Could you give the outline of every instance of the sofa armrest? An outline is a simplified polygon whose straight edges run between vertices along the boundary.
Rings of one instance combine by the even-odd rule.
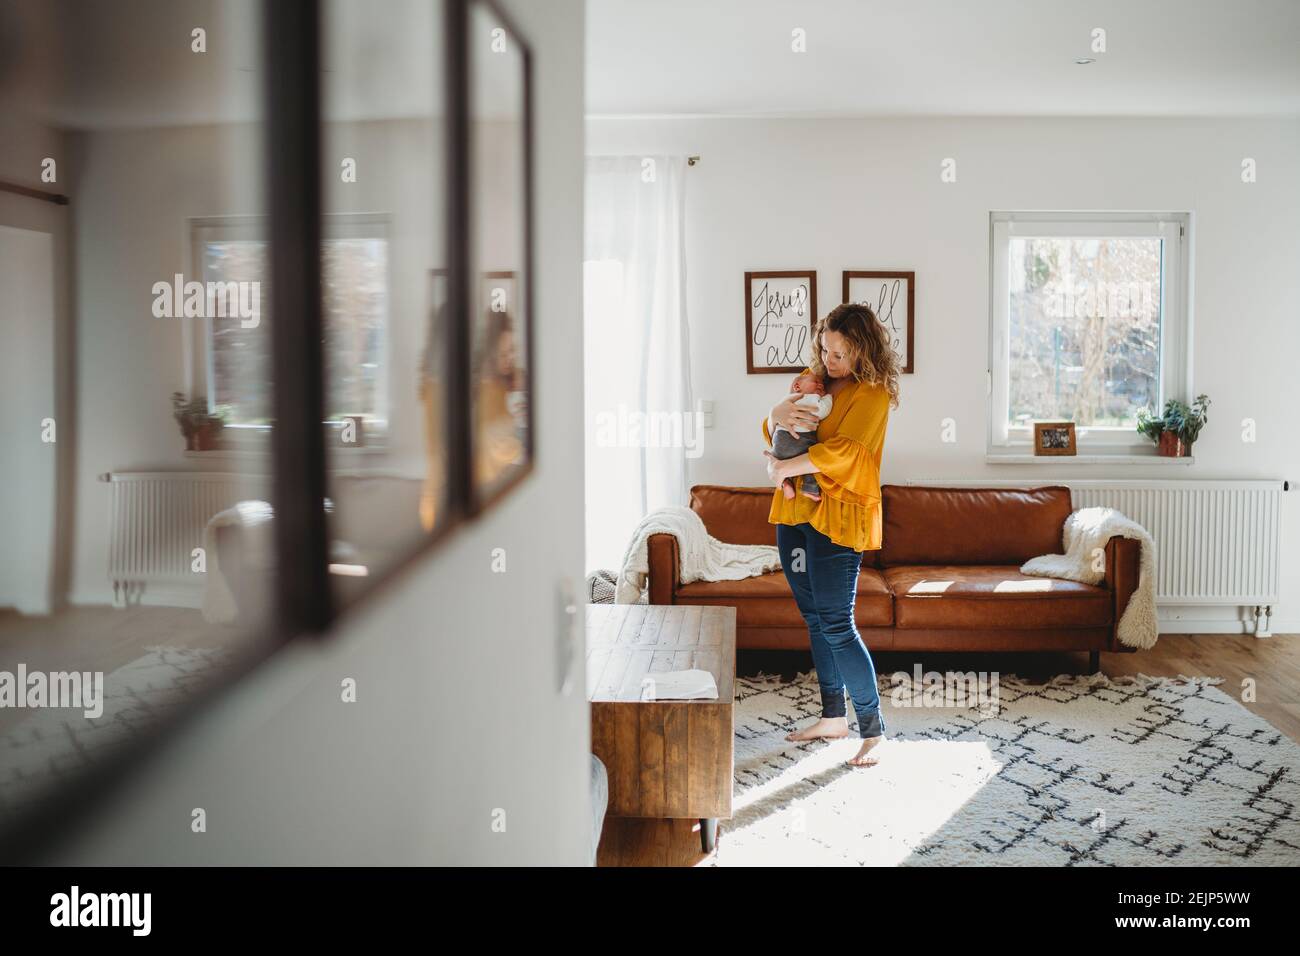
[[[1105,576],[1103,584],[1112,593],[1114,618],[1111,636],[1111,650],[1127,649],[1119,645],[1116,637],[1119,621],[1137,587],[1140,573],[1140,554],[1141,544],[1137,540],[1115,536],[1109,539],[1105,548]]]
[[[651,534],[648,539],[648,563],[649,569],[647,585],[648,595],[648,603],[654,605],[671,605],[675,603],[674,595],[680,583],[679,572],[680,567],[678,541],[674,534]]]

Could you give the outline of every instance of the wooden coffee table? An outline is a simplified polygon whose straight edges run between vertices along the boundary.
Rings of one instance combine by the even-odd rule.
[[[733,773],[733,713],[735,666],[736,609],[732,607],[641,605],[588,605],[586,618],[587,688],[591,709],[592,750],[607,767],[609,784],[608,817],[698,818],[704,853],[715,848],[718,820],[731,817]],[[695,668],[711,671],[720,693],[716,700],[642,700],[643,679],[655,673]]]

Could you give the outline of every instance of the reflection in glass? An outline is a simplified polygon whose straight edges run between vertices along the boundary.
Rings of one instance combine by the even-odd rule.
[[[0,379],[0,403],[17,430],[4,433],[7,492],[0,516],[5,556],[0,562],[0,681],[13,696],[0,711],[0,834],[124,748],[149,736],[248,655],[262,653],[276,637],[268,625],[276,575],[271,539],[269,435],[274,406],[266,330],[272,320],[263,230],[246,225],[265,221],[265,128],[256,51],[263,47],[258,4],[144,0],[129,5],[12,0],[0,6],[6,65],[0,77],[0,180],[71,199],[65,207],[32,196],[0,191],[0,318],[8,336]],[[207,53],[193,53],[191,32],[198,23],[208,31]],[[32,423],[48,418],[54,429],[46,441]],[[40,336],[17,331],[29,319]]]
[[[422,531],[432,532],[440,521],[447,496],[446,478],[448,470],[446,455],[447,435],[445,425],[446,411],[443,407],[445,346],[447,341],[448,281],[446,270],[436,269],[429,272],[428,319],[419,373],[418,396],[421,406],[424,431],[425,462],[420,501],[420,520]]]
[[[527,51],[520,39],[493,7],[481,2],[472,4],[469,21],[470,101],[472,275],[479,277],[470,287],[476,291],[471,314],[471,446],[475,500],[486,503],[528,469],[531,453],[531,390],[528,364],[530,327],[527,258],[528,203],[527,174]]]
[[[443,83],[443,3],[387,0],[369,4],[332,0],[323,5],[323,235],[342,229],[349,239],[323,250],[322,276],[326,324],[325,361],[327,478],[330,581],[339,606],[353,601],[442,530],[449,520],[446,453],[447,297],[444,88]]]

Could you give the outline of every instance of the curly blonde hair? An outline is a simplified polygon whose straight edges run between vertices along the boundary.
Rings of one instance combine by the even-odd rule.
[[[834,331],[843,336],[847,346],[849,365],[853,379],[883,386],[889,394],[891,408],[897,408],[899,404],[899,365],[897,353],[892,348],[887,331],[870,306],[862,303],[846,303],[835,308],[817,323],[813,338],[812,358],[810,367],[815,374],[825,378],[827,373],[821,358],[823,332]]]

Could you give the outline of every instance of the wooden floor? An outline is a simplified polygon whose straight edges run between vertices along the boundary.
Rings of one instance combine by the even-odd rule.
[[[1101,672],[1112,677],[1142,673],[1151,676],[1207,676],[1224,678],[1218,688],[1300,744],[1300,635],[1277,635],[1263,640],[1247,635],[1162,635],[1155,648],[1131,654],[1101,654]],[[695,866],[707,860],[701,850],[696,820],[642,820],[606,818],[598,854],[599,866]],[[1015,674],[1030,681],[1045,680],[1059,673],[1086,673],[1088,654],[969,654],[923,655],[883,652],[872,655],[878,672],[910,671],[918,659],[926,670],[997,670],[1003,674]],[[739,651],[737,676],[780,673],[788,677],[812,667],[809,653]],[[1253,681],[1254,701],[1242,699],[1246,681]]]

